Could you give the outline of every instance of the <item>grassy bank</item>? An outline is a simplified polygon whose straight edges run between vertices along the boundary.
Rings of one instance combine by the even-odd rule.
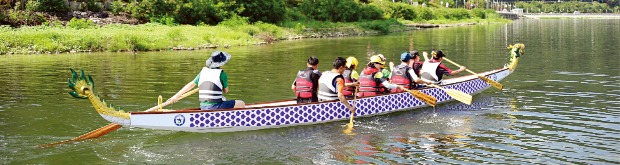
[[[245,17],[234,14],[214,25],[206,24],[198,20],[197,25],[179,24],[175,18],[169,17],[158,19],[151,18],[151,23],[136,25],[117,24],[97,25],[91,20],[75,19],[65,22],[48,20],[37,26],[23,26],[16,28],[5,26],[0,26],[0,54],[44,54],[89,51],[148,51],[182,49],[195,49],[251,45],[260,44],[289,39],[335,37],[354,35],[383,34],[398,31],[408,30],[407,24],[425,23],[436,24],[451,24],[474,23],[505,22],[494,10],[451,8],[446,8],[429,2],[429,7],[414,6],[402,3],[375,2],[368,4],[361,4],[356,1],[351,1],[323,6],[319,3],[304,1],[300,10],[289,11],[298,18],[281,20],[275,23],[265,23],[261,21],[252,21],[252,17]],[[340,13],[338,6],[356,7],[360,14],[369,11],[375,11],[366,17],[355,17],[355,12]],[[318,10],[324,8],[331,10]]]
[[[0,26],[0,54],[35,54],[89,51],[147,51],[181,49],[194,49],[239,46],[262,44],[282,40],[315,37],[332,37],[336,35],[340,36],[385,33],[395,30],[401,30],[405,27],[397,21],[391,20],[370,21],[350,23],[307,22],[307,26],[301,22],[291,22],[291,27],[282,27],[271,24],[258,22],[250,24],[246,22],[234,20],[220,22],[217,26],[201,25],[181,25],[171,26],[154,23],[136,25],[116,24],[101,26],[85,23],[78,26],[35,26],[16,28],[5,26]]]

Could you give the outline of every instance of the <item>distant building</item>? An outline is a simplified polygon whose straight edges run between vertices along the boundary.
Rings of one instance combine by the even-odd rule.
[[[520,16],[524,15],[523,14],[523,9],[521,8],[515,8],[514,10],[513,8],[511,12],[516,14]]]

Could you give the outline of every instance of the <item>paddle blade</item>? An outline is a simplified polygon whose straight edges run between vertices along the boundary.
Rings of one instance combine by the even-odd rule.
[[[436,98],[432,96],[421,92],[417,90],[405,90],[408,92],[418,99],[434,107],[436,104],[437,99]]]
[[[478,77],[492,86],[500,90],[504,89],[503,88],[503,85],[493,80],[483,76],[478,75]]]
[[[456,100],[457,100],[468,105],[471,105],[472,101],[472,96],[463,92],[457,90],[451,89],[444,89],[445,92],[450,96]]]
[[[118,129],[121,128],[121,125],[112,123],[105,126],[92,131],[77,137],[70,140],[76,141],[93,138],[96,138],[105,135]]]

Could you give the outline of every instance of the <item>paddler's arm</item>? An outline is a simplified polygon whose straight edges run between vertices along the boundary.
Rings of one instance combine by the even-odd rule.
[[[355,111],[354,107],[351,106],[346,99],[343,93],[345,85],[344,80],[345,79],[339,78],[337,80],[336,78],[337,84],[338,97],[340,101],[340,102],[344,104],[351,112],[353,112]]]
[[[359,82],[355,82],[351,83],[345,83],[345,86],[358,86],[359,84]]]
[[[383,82],[381,83],[384,87],[392,89],[394,89],[398,88],[402,90],[405,90],[405,88],[401,86],[394,84],[389,83],[387,80],[383,79],[381,81]]]
[[[179,97],[190,90],[194,88],[196,85],[194,81],[192,81],[187,84],[178,92],[173,96],[166,101],[167,102],[171,102],[173,103],[179,100]]]

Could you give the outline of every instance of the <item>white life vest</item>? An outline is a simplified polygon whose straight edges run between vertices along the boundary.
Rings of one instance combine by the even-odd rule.
[[[422,80],[431,82],[435,83],[439,83],[440,81],[437,74],[436,75],[437,69],[441,63],[439,62],[433,62],[425,61],[420,71],[420,75]]]
[[[318,95],[318,99],[321,101],[338,100],[338,95],[336,87],[333,83],[336,78],[341,77],[342,79],[342,75],[337,73],[334,73],[330,71],[327,71],[323,73],[319,79]]]
[[[220,79],[220,74],[221,76],[222,70],[220,69],[212,69],[205,67],[204,66],[202,70],[201,70],[198,84],[199,92],[199,100],[202,102],[206,101],[211,102],[220,102],[224,101],[223,98],[223,86]]]

